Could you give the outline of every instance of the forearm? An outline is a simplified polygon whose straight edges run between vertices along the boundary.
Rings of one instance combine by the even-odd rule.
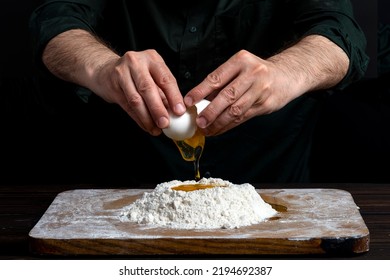
[[[44,50],[42,57],[43,62],[51,73],[61,79],[92,89],[96,86],[97,73],[101,67],[110,61],[116,60],[120,57],[116,54],[103,43],[85,30],[78,29],[76,30],[70,30],[56,36],[49,42]]]
[[[304,38],[295,45],[268,59],[277,65],[293,83],[289,85],[298,96],[306,92],[316,90],[329,88],[334,86],[342,80],[348,71],[349,63],[349,59],[345,52],[338,46],[323,36],[312,35]]]

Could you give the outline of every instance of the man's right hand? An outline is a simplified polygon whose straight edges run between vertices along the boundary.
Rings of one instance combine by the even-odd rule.
[[[160,55],[154,50],[146,50],[138,52],[128,51],[122,56],[118,55],[87,31],[77,29],[67,31],[53,38],[46,47],[43,54],[43,62],[52,73],[62,79],[88,88],[107,102],[118,104],[142,129],[155,136],[161,134],[163,128],[169,127],[169,110],[178,115],[184,114],[186,108],[175,78]]]

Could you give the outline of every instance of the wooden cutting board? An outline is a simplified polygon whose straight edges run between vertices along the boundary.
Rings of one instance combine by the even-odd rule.
[[[39,221],[29,233],[31,251],[36,254],[45,255],[153,255],[258,255],[323,254],[357,254],[369,251],[369,231],[350,193],[340,189],[265,189],[257,190],[261,197],[278,211],[277,216],[259,224],[233,229],[203,230],[181,230],[146,226],[122,220],[120,216],[124,208],[141,196],[143,192],[153,190],[137,189],[78,189],[60,193],[55,199]]]

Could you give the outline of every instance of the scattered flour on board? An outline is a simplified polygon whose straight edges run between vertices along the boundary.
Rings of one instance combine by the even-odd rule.
[[[263,200],[252,185],[247,183],[238,185],[232,183],[228,181],[217,178],[203,178],[199,181],[181,181],[175,180],[159,184],[156,187],[153,191],[144,193],[143,196],[124,208],[121,217],[128,221],[134,222],[151,226],[179,229],[217,229],[224,228],[228,229],[241,227],[259,223],[273,216],[277,213],[271,206]],[[180,191],[171,189],[174,187],[185,184],[197,184],[195,183],[212,185],[216,187],[191,191]]]

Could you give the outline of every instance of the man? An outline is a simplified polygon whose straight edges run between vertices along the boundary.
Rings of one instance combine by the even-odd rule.
[[[169,125],[168,108],[179,115],[199,100],[206,98],[212,102],[197,118],[197,124],[207,138],[200,169],[204,176],[219,177],[237,182],[304,182],[310,179],[309,168],[311,137],[325,89],[341,89],[362,77],[367,67],[368,59],[364,52],[365,38],[354,19],[350,2],[345,0],[321,1],[308,0],[284,1],[263,0],[231,1],[204,0],[200,1],[74,1],[47,1],[33,13],[31,20],[31,30],[34,46],[34,54],[42,72],[49,78],[55,77],[76,86],[75,93],[91,104],[102,100],[119,108],[141,129],[133,128],[129,134],[129,146],[120,149],[123,153],[130,148],[140,170],[149,170],[151,177],[135,180],[160,181],[168,179],[192,179],[192,166],[182,160],[174,144],[160,132]],[[140,143],[148,152],[147,161],[141,152],[133,153]],[[129,176],[134,178],[140,172],[129,170]],[[130,130],[130,126],[121,130]]]

